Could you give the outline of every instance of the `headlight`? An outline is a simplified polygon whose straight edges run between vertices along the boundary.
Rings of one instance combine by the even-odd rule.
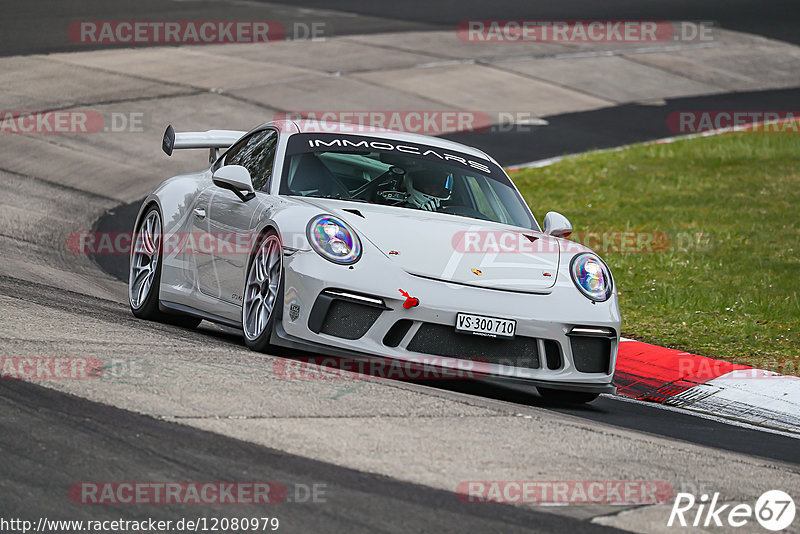
[[[357,234],[345,223],[332,215],[319,215],[311,220],[307,227],[307,237],[314,250],[327,260],[339,264],[353,264],[359,260],[361,253],[361,244]]]
[[[612,293],[613,284],[610,272],[607,266],[596,256],[590,253],[583,253],[575,256],[572,260],[570,266],[570,271],[571,277],[577,288],[588,298],[597,302],[601,302],[609,299]]]

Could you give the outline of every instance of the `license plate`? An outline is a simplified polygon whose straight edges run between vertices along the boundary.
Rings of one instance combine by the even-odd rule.
[[[506,338],[510,339],[514,337],[516,328],[516,321],[505,319],[462,313],[458,313],[455,328],[457,332],[468,333],[481,336]]]

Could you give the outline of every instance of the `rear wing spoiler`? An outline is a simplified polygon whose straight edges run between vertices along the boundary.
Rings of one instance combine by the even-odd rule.
[[[162,142],[162,149],[170,157],[175,149],[189,149],[206,148],[210,150],[209,157],[209,161],[212,162],[216,160],[218,156],[218,150],[221,148],[225,149],[229,147],[247,133],[243,131],[225,130],[209,130],[205,132],[186,132],[176,133],[170,124],[164,134]]]

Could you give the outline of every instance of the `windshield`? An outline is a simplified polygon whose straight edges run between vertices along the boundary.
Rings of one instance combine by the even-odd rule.
[[[280,193],[287,195],[348,200],[442,213],[501,223],[526,228],[538,229],[526,205],[505,174],[497,165],[489,161],[446,149],[393,140],[337,134],[296,134],[289,139]]]

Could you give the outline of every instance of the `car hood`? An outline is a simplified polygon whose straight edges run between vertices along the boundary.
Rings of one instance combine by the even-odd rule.
[[[327,199],[304,198],[303,201],[341,218],[357,231],[362,240],[368,240],[390,260],[412,275],[473,286],[533,293],[549,292],[556,282],[560,253],[558,240],[541,232],[465,217],[378,205]]]

